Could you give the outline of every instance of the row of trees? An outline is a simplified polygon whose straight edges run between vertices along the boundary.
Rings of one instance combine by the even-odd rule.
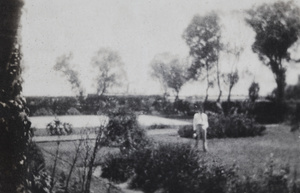
[[[159,60],[155,59],[152,64],[153,76],[157,78],[163,86],[165,93],[168,86],[176,92],[176,98],[178,98],[178,94],[182,85],[189,80],[195,80],[206,81],[206,95],[205,100],[208,100],[208,89],[217,84],[219,90],[218,103],[222,94],[221,79],[228,87],[228,101],[230,101],[231,90],[239,79],[239,69],[237,65],[244,48],[229,44],[221,42],[221,30],[220,19],[217,13],[212,12],[204,16],[196,15],[183,33],[183,37],[190,49],[189,56],[191,60],[189,65],[187,60],[179,64],[179,59],[175,57],[167,62],[161,59]],[[271,4],[265,4],[247,11],[245,20],[252,28],[256,32],[255,41],[252,46],[253,52],[257,53],[263,64],[269,67],[272,71],[277,84],[276,97],[278,104],[282,103],[284,99],[284,91],[286,83],[286,66],[284,62],[294,61],[297,62],[300,60],[292,59],[289,48],[297,42],[300,34],[300,12],[298,7],[292,2],[278,2]],[[221,52],[226,54],[234,58],[228,73],[221,73],[219,61]],[[172,74],[177,74],[177,76],[172,76]]]
[[[236,45],[231,42],[227,43],[222,42],[222,33],[220,19],[217,13],[212,12],[202,16],[196,14],[191,22],[184,31],[183,38],[186,42],[190,50],[188,59],[181,59],[168,53],[156,55],[151,63],[151,75],[161,83],[165,96],[170,88],[174,92],[177,100],[180,91],[183,85],[190,80],[206,81],[206,95],[205,100],[208,100],[208,90],[216,84],[220,93],[216,101],[219,102],[222,95],[222,83],[228,86],[228,101],[230,101],[231,91],[240,78],[238,65],[240,56],[243,52],[244,48]],[[261,62],[272,69],[277,85],[276,94],[278,103],[282,103],[284,96],[284,90],[286,83],[286,67],[285,62],[293,61],[298,62],[300,61],[290,57],[290,52],[289,48],[297,42],[300,32],[300,12],[298,7],[292,2],[278,2],[271,4],[264,4],[247,11],[245,19],[246,23],[256,32],[255,41],[252,46],[252,50],[257,53]],[[98,95],[101,95],[107,92],[108,88],[121,84],[126,79],[124,65],[118,53],[109,49],[101,48],[90,61],[97,73],[95,80]],[[54,68],[66,75],[73,88],[79,96],[82,96],[84,89],[79,78],[78,73],[70,63],[73,55],[64,55],[59,57]],[[221,73],[219,61],[221,53],[232,59],[227,73]]]
[[[206,81],[206,93],[205,102],[208,98],[208,94],[209,88],[213,87],[216,81],[219,91],[219,95],[217,101],[219,102],[222,95],[222,82],[228,86],[228,102],[230,99],[232,89],[239,79],[238,67],[237,65],[239,58],[243,51],[243,47],[239,47],[235,45],[226,44],[226,45],[221,42],[221,28],[219,22],[219,16],[214,12],[202,17],[197,15],[193,18],[190,24],[184,32],[183,37],[190,48],[190,56],[185,60],[181,60],[177,57],[166,53],[158,55],[155,57],[151,64],[152,72],[152,76],[158,80],[159,80],[166,94],[168,88],[172,89],[176,94],[176,99],[178,99],[178,95],[181,88],[185,83],[191,80],[195,80]],[[229,72],[225,73],[221,73],[219,62],[220,52],[222,51],[227,54],[228,57],[233,58],[229,66],[230,68]]]

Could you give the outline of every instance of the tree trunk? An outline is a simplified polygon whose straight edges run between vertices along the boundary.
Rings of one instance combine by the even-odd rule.
[[[231,91],[233,87],[234,86],[230,86],[229,89],[229,91],[227,101],[230,102],[231,101],[230,97],[231,99]]]
[[[206,62],[206,78],[207,82],[206,95],[204,102],[206,102],[208,99],[208,91],[210,86],[209,77],[209,72],[208,65]]]
[[[278,110],[277,115],[280,122],[284,121],[285,110],[284,107],[284,101],[285,95],[284,97],[285,87],[285,69],[281,69],[277,74],[276,78],[277,88],[277,94],[276,98]]]
[[[55,155],[54,163],[51,175],[50,191],[50,193],[52,192],[54,185],[54,181],[56,169],[57,162],[59,150],[60,143],[58,140],[57,145],[57,147]]]
[[[208,99],[208,94],[209,86],[207,86],[206,90],[206,94],[204,102],[206,102]]]
[[[281,69],[276,75],[277,91],[276,95],[277,93],[276,99],[278,104],[282,104],[284,101],[284,91],[286,83],[285,82],[286,77],[285,76],[285,70],[283,69]]]
[[[82,142],[80,141],[76,149],[75,157],[74,157],[69,173],[66,181],[65,192],[67,193],[68,191],[69,182],[71,178],[71,176],[77,161],[79,152],[80,150],[81,144]]]
[[[222,92],[220,82],[219,66],[218,61],[217,60],[216,66],[217,68],[217,80],[219,91],[219,95],[217,99],[217,102],[220,102],[222,94]]]
[[[217,99],[216,102],[220,102],[221,101],[222,91],[223,90],[219,90],[219,94]]]
[[[90,193],[90,186],[92,178],[92,174],[94,165],[94,163],[96,156],[97,153],[100,145],[101,135],[99,132],[95,141],[95,144],[92,155],[89,161],[88,166],[88,172],[85,186],[85,190],[84,193]]]
[[[179,91],[176,91],[175,101],[176,103],[179,99]]]

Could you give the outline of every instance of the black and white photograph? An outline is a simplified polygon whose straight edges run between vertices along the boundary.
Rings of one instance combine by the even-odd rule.
[[[0,0],[0,193],[300,193],[300,0],[102,0]]]

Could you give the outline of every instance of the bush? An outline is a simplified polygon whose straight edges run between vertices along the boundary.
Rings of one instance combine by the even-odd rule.
[[[186,125],[184,126],[179,128],[178,133],[179,136],[181,137],[188,138],[192,138],[194,133],[193,126],[191,125]]]
[[[155,125],[151,125],[147,127],[148,130],[161,129],[170,128],[170,126],[169,125],[159,124],[153,124]]]
[[[51,109],[41,108],[39,109],[33,113],[33,116],[50,116],[54,115],[53,111]]]
[[[67,115],[80,115],[81,114],[76,108],[72,107],[67,111]]]
[[[110,112],[109,113],[109,121],[107,125],[107,132],[108,130],[107,136],[108,140],[112,142],[121,147],[121,150],[125,150],[126,151],[132,149],[137,149],[142,147],[148,144],[149,141],[146,135],[145,130],[139,127],[137,122],[136,115],[131,111],[127,109],[120,107],[122,108],[117,108]]]
[[[73,131],[72,125],[69,123],[64,123],[59,120],[60,119],[56,119],[51,122],[47,124],[46,129],[49,135],[68,135],[72,133]]]
[[[128,154],[123,154],[119,153],[121,154],[110,154],[106,157],[104,162],[101,164],[102,170],[101,177],[109,179],[117,183],[122,183],[127,181],[130,177],[134,175],[133,170],[133,163],[135,160]]]
[[[140,149],[129,154],[118,154],[107,157],[106,161],[102,165],[102,177],[107,178],[115,182],[124,182],[128,180],[130,188],[135,189],[139,189],[147,193],[159,192],[178,193],[238,193],[242,192],[253,193],[299,193],[300,187],[296,182],[296,177],[291,181],[289,181],[290,170],[288,166],[280,167],[275,167],[274,163],[271,159],[266,165],[266,170],[258,172],[252,176],[240,176],[238,173],[238,168],[234,165],[230,167],[225,167],[213,157],[208,154],[203,154],[191,148],[191,146],[186,144],[161,144],[151,147]]]
[[[237,114],[225,116],[221,114],[215,114],[211,113],[208,116],[209,127],[207,130],[207,138],[215,138],[238,137],[251,137],[261,135],[266,128],[263,126],[256,123],[255,120],[246,116],[241,114]],[[190,125],[189,126],[185,126],[179,129],[178,133],[181,137],[192,138],[193,134],[193,127],[194,126]]]
[[[45,193],[49,192],[50,188],[50,186],[51,178],[46,169],[45,165],[45,161],[42,153],[38,146],[33,142],[31,142],[28,147],[27,158],[28,158],[27,163],[28,161],[28,170],[29,170],[27,174],[28,175],[27,179],[29,180],[30,188],[32,193]]]
[[[285,104],[277,104],[276,102],[262,101],[261,102],[257,102],[255,103],[252,111],[250,111],[250,114],[254,116],[257,122],[266,124],[275,123],[283,122],[286,115],[287,109],[287,105]]]
[[[235,182],[231,184],[228,190],[229,193],[241,193],[239,192],[256,193],[299,193],[300,189],[299,183],[296,182],[297,175],[291,176],[290,168],[288,165],[284,166],[280,165],[281,166],[276,166],[273,161],[272,156],[267,163],[264,171],[258,171],[255,175],[251,176],[244,176],[243,178],[236,176]]]
[[[178,101],[175,101],[173,105],[174,105],[174,110],[177,114],[186,115],[191,115],[191,107],[189,102],[181,100],[176,100]]]
[[[227,178],[232,174],[214,160],[210,157],[204,154],[199,157],[199,153],[186,144],[160,144],[160,145],[150,148],[141,149],[133,152],[126,157],[112,157],[108,158],[103,166],[103,171],[102,176],[117,182],[121,180],[117,174],[122,174],[122,181],[126,181],[131,175],[130,188],[139,189],[147,193],[151,193],[160,189],[165,192],[176,193],[185,193],[208,192],[206,193],[218,192],[223,193],[226,187]]]

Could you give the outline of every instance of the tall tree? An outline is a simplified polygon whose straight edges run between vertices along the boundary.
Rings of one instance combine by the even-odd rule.
[[[172,89],[175,93],[175,100],[178,100],[179,96],[179,93],[182,87],[187,81],[187,65],[182,61],[178,58],[169,54],[162,54],[159,56],[164,56],[164,59],[163,57],[159,59],[159,58],[154,59],[151,64],[152,70],[152,76],[158,79],[161,83],[164,89],[165,94],[166,93],[168,88]]]
[[[260,60],[266,65],[271,68],[274,75],[277,86],[277,101],[280,105],[284,99],[284,90],[286,83],[286,68],[283,63],[284,60],[289,62],[290,58],[290,54],[288,49],[298,40],[300,32],[300,12],[298,7],[291,1],[287,2],[278,2],[271,4],[264,4],[258,7],[252,9],[248,11],[248,16],[245,21],[252,27],[256,34],[255,41],[252,46],[253,51],[258,54]]]
[[[72,89],[76,94],[76,96],[82,96],[84,91],[82,84],[79,78],[78,72],[75,70],[74,69],[74,65],[71,65],[70,62],[72,59],[73,55],[71,53],[67,55],[63,55],[59,57],[58,56],[56,63],[54,67],[54,70],[62,72],[64,76],[66,76],[68,80],[72,87]]]
[[[253,81],[250,86],[249,89],[249,90],[248,94],[251,101],[251,102],[255,102],[255,100],[257,100],[259,96],[259,91],[260,89],[259,84]]]
[[[114,86],[120,86],[124,81],[127,77],[124,69],[124,65],[119,54],[115,51],[108,49],[104,48],[100,48],[97,52],[92,59],[92,66],[98,71],[97,74],[96,80],[97,84],[97,91],[98,95],[102,95],[107,92],[108,89],[113,87]]]
[[[152,60],[150,65],[151,67],[151,76],[155,79],[159,81],[162,89],[164,98],[168,95],[168,86],[165,78],[167,73],[168,73],[169,69],[167,65],[165,65],[166,61],[170,57],[168,53],[164,53],[162,54],[156,55],[153,60]]]
[[[243,47],[235,45],[234,46],[230,46],[230,44],[227,44],[226,49],[224,49],[224,50],[228,57],[229,72],[225,73],[222,74],[223,80],[226,85],[228,85],[229,89],[227,101],[229,102],[230,101],[232,88],[236,85],[239,80],[239,73],[238,64],[240,56],[242,53],[244,49]]]
[[[219,16],[213,12],[204,16],[195,15],[188,27],[184,32],[183,37],[190,49],[190,55],[193,60],[192,64],[189,70],[190,72],[190,78],[197,80],[202,76],[203,76],[202,71],[205,70],[207,84],[205,102],[208,98],[208,91],[212,84],[210,77],[211,70],[216,66],[217,74],[217,82],[219,89],[219,96],[217,100],[219,101],[222,94],[220,83],[219,58],[219,54],[222,47],[220,40],[221,32],[219,22]]]
[[[21,95],[22,88],[21,67],[21,47],[19,44],[18,34],[19,30],[19,21],[21,13],[21,9],[23,5],[23,1],[19,0],[11,0],[7,1],[0,1],[0,82],[0,161],[0,192],[8,193],[21,192],[25,192],[28,186],[27,173],[27,167],[28,165],[26,153],[28,148],[31,136],[30,133],[30,123],[27,116],[28,114],[28,110],[25,106],[26,104],[25,100]]]
[[[229,103],[231,99],[231,92],[233,87],[235,86],[239,79],[239,75],[237,70],[235,71],[230,71],[232,72],[222,74],[223,78],[225,84],[229,86],[229,88],[227,100]]]

